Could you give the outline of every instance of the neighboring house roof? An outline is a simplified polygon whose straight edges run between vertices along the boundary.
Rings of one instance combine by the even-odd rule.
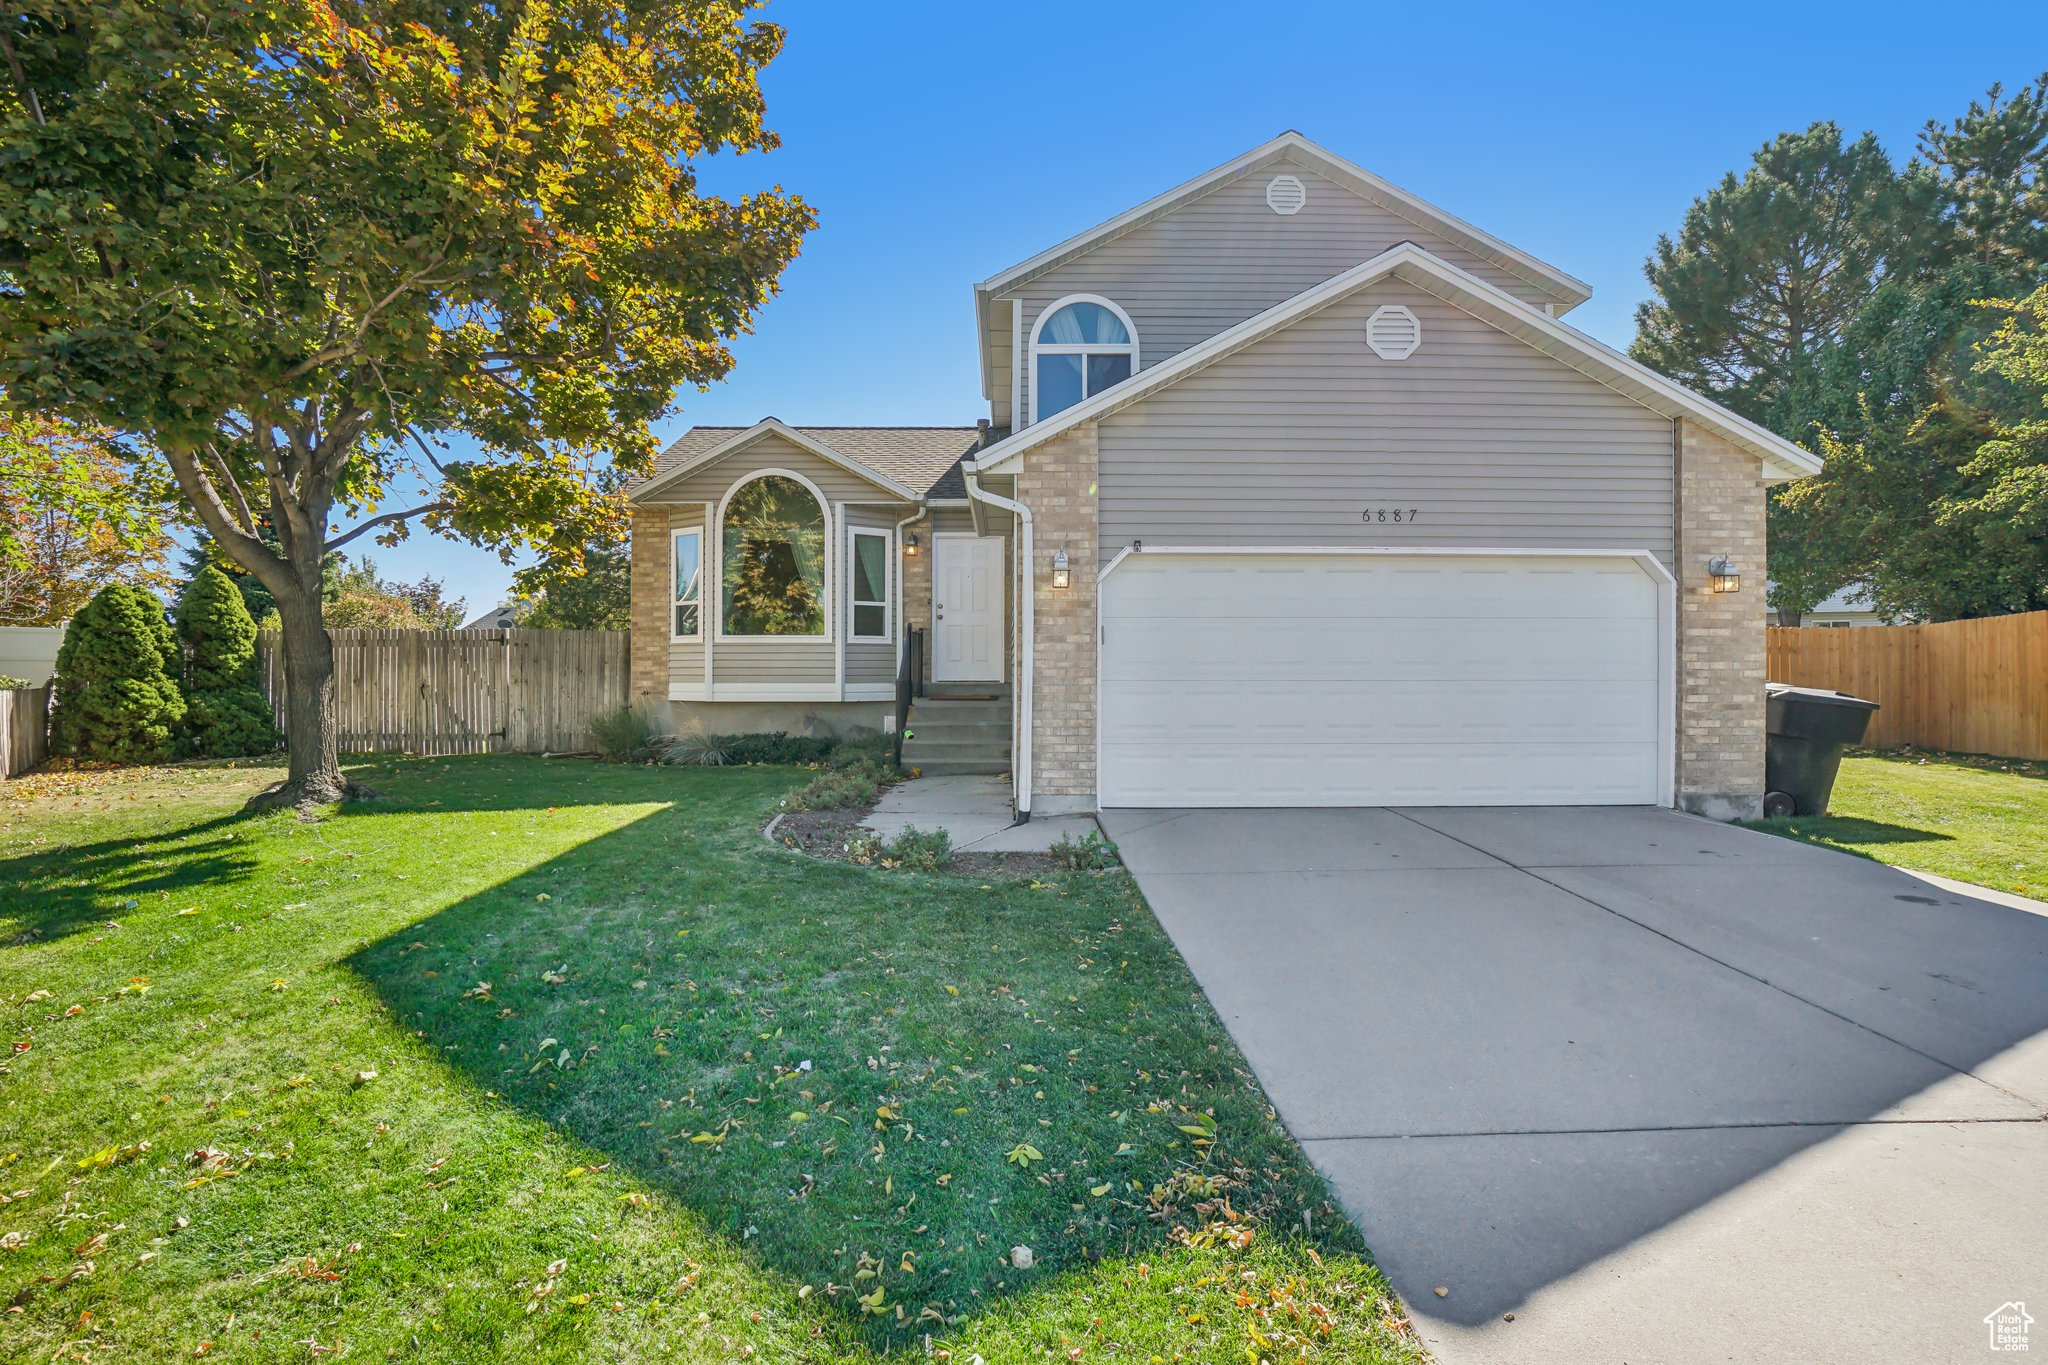
[[[1853,584],[1836,591],[1810,609],[1810,614],[1829,613],[1850,613],[1854,612],[1875,613],[1876,608],[1866,595],[1867,590],[1863,585]]]
[[[1837,590],[1809,609],[1803,615],[1836,614],[1858,614],[1877,615],[1877,608],[1867,595],[1868,585],[1852,583]],[[1777,584],[1766,581],[1765,601],[1775,592]],[[1775,616],[1775,609],[1765,606],[1766,613]]]
[[[461,629],[508,629],[517,626],[518,607],[508,603],[496,607],[464,625]]]
[[[698,426],[684,433],[657,457],[654,473],[628,491],[634,501],[681,476],[687,470],[735,452],[768,435],[776,434],[908,501],[919,500],[954,467],[977,442],[977,427],[790,427],[773,417],[751,427]]]
[[[970,473],[1002,472],[1027,450],[1077,426],[1103,418],[1385,278],[1395,277],[1429,292],[1663,416],[1688,418],[1762,460],[1768,480],[1781,482],[1818,473],[1820,458],[1642,365],[1517,298],[1410,243],[1403,243],[1108,389],[981,450],[968,465]]]
[[[1290,130],[1226,163],[993,276],[975,286],[978,309],[993,294],[1012,289],[1067,262],[1105,242],[1153,220],[1222,183],[1278,161],[1302,162],[1356,193],[1419,225],[1432,229],[1506,271],[1560,296],[1566,309],[1584,301],[1593,293],[1589,285],[1364,169]]]

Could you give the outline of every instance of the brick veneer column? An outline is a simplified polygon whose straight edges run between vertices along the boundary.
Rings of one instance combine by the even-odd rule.
[[[1765,576],[1765,497],[1760,460],[1690,422],[1678,422],[1677,626],[1678,672],[1677,794],[1681,808],[1725,820],[1760,816],[1764,774]],[[1708,559],[1725,553],[1742,572],[1741,592],[1713,594],[1705,572]]]
[[[899,561],[902,566],[902,592],[904,620],[907,627],[925,631],[923,675],[928,684],[930,677],[931,642],[929,636],[932,618],[931,594],[932,576],[932,558],[935,548],[933,519],[928,516],[903,528],[905,535],[917,535],[920,541],[920,551],[915,557],[904,555]]]
[[[663,506],[634,507],[631,528],[632,547],[629,628],[629,701],[636,705],[666,703],[669,641],[669,510]]]
[[[1034,658],[1033,810],[1044,814],[1093,810],[1096,802],[1097,502],[1098,451],[1096,426],[1092,423],[1062,435],[1027,453],[1017,480],[1017,498],[1033,512],[1036,563],[1024,566],[1025,583],[1034,594],[1035,627]],[[1068,554],[1072,586],[1062,591],[1051,588],[1051,556],[1061,548]]]

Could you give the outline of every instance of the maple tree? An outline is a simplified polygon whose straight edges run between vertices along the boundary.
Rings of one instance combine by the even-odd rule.
[[[0,413],[0,625],[53,626],[71,619],[100,588],[117,582],[155,591],[168,588],[171,579],[164,566],[175,494],[161,465],[134,461],[110,445],[105,433],[39,417]]]
[[[729,199],[700,188],[705,157],[773,148],[757,77],[784,35],[732,0],[582,0],[466,8],[404,0],[198,0],[174,6],[70,0],[14,7],[0,22],[0,213],[0,389],[7,407],[101,424],[165,463],[205,532],[276,599],[285,658],[289,776],[271,799],[326,802],[345,796],[332,703],[333,649],[322,620],[322,566],[331,552],[368,535],[388,543],[416,528],[495,547],[571,555],[605,535],[619,503],[595,491],[596,469],[646,470],[654,453],[648,422],[668,410],[679,387],[709,385],[731,369],[730,338],[746,330],[815,219],[809,206],[778,187]]]

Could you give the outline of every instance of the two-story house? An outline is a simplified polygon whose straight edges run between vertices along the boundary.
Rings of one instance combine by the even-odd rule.
[[[1756,814],[1761,794],[1765,487],[1818,471],[1816,457],[1609,349],[1560,320],[1590,292],[1574,278],[1290,132],[974,286],[974,309],[988,419],[958,428],[694,428],[634,490],[633,692],[713,731],[888,725],[913,644],[927,695],[912,716],[912,757],[926,767],[1011,770],[1020,814],[1117,807],[1661,803],[1728,817]]]

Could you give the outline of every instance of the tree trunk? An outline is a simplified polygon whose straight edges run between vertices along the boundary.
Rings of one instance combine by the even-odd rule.
[[[240,515],[230,512],[196,448],[166,442],[162,448],[180,488],[206,528],[233,559],[252,574],[272,593],[280,619],[285,668],[287,781],[256,796],[251,806],[296,806],[331,803],[376,794],[343,778],[338,761],[338,728],[333,705],[334,648],[323,622],[322,568],[327,549],[322,540],[332,499],[332,483],[309,479],[299,482],[297,503],[287,499],[285,480],[273,473],[267,518],[278,535],[275,550],[260,538],[239,489],[234,490]]]
[[[338,761],[338,730],[333,693],[334,656],[332,642],[321,619],[321,597],[296,591],[277,596],[284,650],[288,771],[285,786],[267,795],[272,803],[289,805],[334,803],[350,795]]]

